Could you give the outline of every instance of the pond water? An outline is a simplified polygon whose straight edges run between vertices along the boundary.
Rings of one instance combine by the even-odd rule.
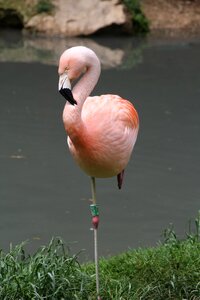
[[[59,56],[66,47],[83,44],[93,48],[101,58],[103,65],[101,78],[93,94],[116,93],[132,101],[137,109],[140,117],[140,131],[133,155],[126,171],[124,184],[121,191],[117,190],[116,178],[97,180],[97,195],[100,208],[99,249],[100,256],[112,255],[134,247],[155,246],[160,239],[163,231],[172,222],[177,233],[182,237],[188,229],[188,220],[196,218],[200,205],[200,158],[200,78],[199,74],[200,60],[200,40],[187,40],[147,39],[97,37],[90,39],[47,39],[22,37],[18,32],[0,31],[0,105],[0,248],[8,249],[10,244],[16,244],[28,239],[28,251],[35,251],[40,245],[47,244],[52,236],[61,236],[71,248],[73,253],[85,249],[82,255],[84,259],[93,259],[93,235],[91,229],[91,220],[89,208],[90,188],[89,178],[76,166],[69,153],[62,122],[63,98],[57,93],[57,64]]]

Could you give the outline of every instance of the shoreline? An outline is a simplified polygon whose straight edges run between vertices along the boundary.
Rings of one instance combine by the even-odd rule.
[[[79,7],[70,11],[70,19],[66,11],[66,4],[63,0],[52,1],[54,9],[47,11],[37,11],[37,0],[27,10],[23,1],[19,0],[15,3],[6,4],[0,0],[0,8],[1,12],[0,19],[0,24],[2,28],[8,26],[21,30],[24,35],[32,35],[46,37],[91,37],[97,35],[103,36],[104,34],[112,36],[120,36],[124,35],[137,36],[137,33],[134,34],[134,25],[131,25],[131,14],[137,23],[137,18],[144,16],[144,20],[140,20],[141,31],[146,18],[149,24],[149,32],[142,32],[147,36],[163,36],[172,38],[179,36],[186,38],[189,37],[200,37],[200,4],[199,0],[140,0],[141,13],[127,11],[122,0],[118,6],[116,1],[112,1],[112,6],[106,8],[106,11],[112,12],[109,21],[103,22],[102,5],[105,5],[105,1],[99,1],[99,14],[93,6],[93,9],[98,16],[100,16],[101,24],[95,25],[94,11],[90,19],[86,18],[86,11],[78,11]],[[26,0],[25,3],[29,3],[30,0]]]

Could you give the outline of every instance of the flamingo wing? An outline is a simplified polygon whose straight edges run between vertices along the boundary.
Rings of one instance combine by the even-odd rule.
[[[71,152],[81,168],[89,175],[95,177],[110,177],[119,175],[118,178],[118,185],[120,189],[121,187],[123,179],[123,172],[128,162],[137,137],[138,127],[138,118],[137,113],[132,104],[128,101],[116,95],[102,95],[100,96],[88,97],[84,103],[81,116],[84,126],[82,144],[76,150],[76,145],[70,144]]]

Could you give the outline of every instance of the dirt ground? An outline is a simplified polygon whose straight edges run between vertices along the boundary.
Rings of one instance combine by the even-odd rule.
[[[141,0],[141,4],[144,12],[146,16],[150,22],[150,29],[152,33],[158,32],[160,31],[165,32],[169,35],[175,35],[179,34],[186,35],[200,35],[200,0]]]

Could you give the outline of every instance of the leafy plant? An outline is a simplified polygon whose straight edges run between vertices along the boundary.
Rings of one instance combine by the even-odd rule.
[[[38,14],[43,13],[51,13],[54,8],[54,6],[51,1],[52,0],[39,0],[36,6],[36,11]]]
[[[141,0],[123,0],[124,2],[124,3],[132,15],[132,19],[135,32],[140,33],[145,33],[149,31],[149,23],[147,19],[143,13],[141,8],[140,1]]]

